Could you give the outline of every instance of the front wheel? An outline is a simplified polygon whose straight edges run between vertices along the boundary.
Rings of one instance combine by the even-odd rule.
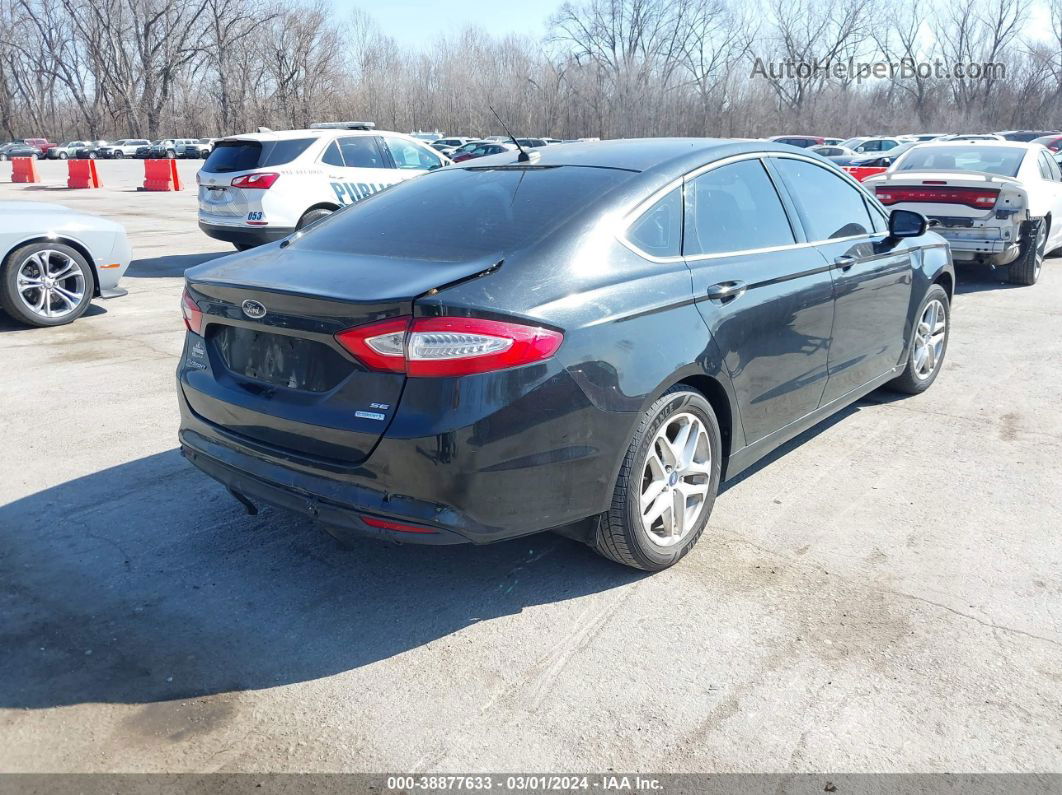
[[[707,524],[718,490],[721,472],[722,445],[720,429],[714,411],[702,394],[680,384],[667,391],[645,411],[631,440],[614,488],[612,507],[600,518],[592,546],[601,554],[621,564],[648,571],[659,571],[676,563],[692,548]]]
[[[67,153],[63,152],[59,152],[58,159],[62,160],[66,160],[68,157]]]
[[[938,284],[933,284],[927,292],[920,307],[906,366],[902,374],[888,384],[889,388],[902,393],[915,395],[925,391],[932,385],[939,373],[946,353],[950,330],[950,302],[946,291]]]
[[[115,150],[112,154],[113,159],[122,159],[125,157],[124,153],[120,150]]]

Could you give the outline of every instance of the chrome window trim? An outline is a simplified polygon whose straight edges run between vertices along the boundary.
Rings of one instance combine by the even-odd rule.
[[[737,162],[753,159],[775,158],[799,160],[807,162],[829,171],[829,167],[816,159],[798,153],[763,151],[734,155],[700,166],[672,180],[643,200],[623,216],[621,227],[616,236],[619,242],[634,253],[651,262],[665,264],[687,261],[691,262],[729,257],[802,249],[831,243],[869,239],[881,236],[882,232],[875,231],[865,234],[823,240],[800,242],[779,246],[682,256],[658,257],[642,250],[626,236],[635,222],[657,202],[673,190],[709,171]],[[840,169],[841,178],[857,189],[862,194],[870,199],[869,205],[883,214],[883,218],[887,221],[888,215],[874,195],[848,173]]]

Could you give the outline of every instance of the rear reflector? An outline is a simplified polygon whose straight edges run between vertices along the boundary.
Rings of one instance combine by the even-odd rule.
[[[235,178],[231,182],[232,187],[251,189],[268,189],[276,182],[281,174],[268,172],[243,175]]]
[[[405,524],[397,522],[362,515],[361,519],[365,524],[373,528],[389,530],[396,532],[423,534],[433,534],[437,532],[429,528]]]
[[[529,364],[549,359],[564,341],[561,332],[523,324],[475,318],[416,318],[402,317],[347,330],[335,335],[338,342],[370,368],[394,372],[403,372],[412,377],[448,377],[495,371]]]
[[[188,330],[198,335],[201,335],[203,320],[203,313],[193,299],[186,288],[182,296],[181,306],[185,324]]]
[[[927,203],[958,204],[978,209],[991,209],[997,201],[1000,190],[963,187],[906,187],[876,186],[877,199],[884,205],[891,205],[899,203]],[[928,182],[923,185],[933,185]]]

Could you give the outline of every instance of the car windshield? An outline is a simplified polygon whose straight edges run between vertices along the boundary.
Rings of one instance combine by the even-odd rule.
[[[935,146],[931,145],[917,148],[906,154],[896,166],[897,171],[928,170],[944,170],[975,171],[1013,177],[1017,175],[1026,150],[1001,146]]]
[[[241,140],[218,141],[203,166],[203,171],[210,173],[228,173],[285,164],[300,155],[317,138],[307,138],[265,142]]]
[[[863,142],[870,139],[857,137],[845,140],[839,146],[846,148],[853,149]]]
[[[327,222],[309,230],[299,244],[317,250],[450,262],[488,255],[504,256],[547,236],[589,204],[594,203],[633,176],[630,171],[572,166],[519,168],[518,167],[450,168],[413,179],[338,212]]]

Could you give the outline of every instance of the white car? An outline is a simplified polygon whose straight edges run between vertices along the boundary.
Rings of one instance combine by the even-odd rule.
[[[853,137],[842,142],[838,145],[851,150],[856,154],[868,154],[876,152],[886,151],[900,145],[901,141],[897,138],[889,137]]]
[[[902,154],[884,174],[868,177],[864,182],[884,205],[920,212],[937,225],[933,229],[948,241],[956,263],[981,263],[994,267],[1009,266],[1008,277],[1012,283],[1030,285],[1038,280],[1045,254],[1062,247],[1062,172],[1046,148],[1040,144],[1002,141],[935,141],[917,145]]]
[[[108,159],[117,159],[130,158],[135,156],[139,148],[150,146],[151,142],[146,139],[140,139],[131,138],[127,139],[120,139],[100,148],[98,152],[98,157]]]
[[[31,326],[56,326],[71,322],[84,313],[94,297],[111,298],[127,294],[117,285],[130,263],[131,251],[124,228],[116,222],[55,204],[32,201],[0,201],[0,307],[15,320]]]
[[[422,141],[397,132],[376,131],[370,123],[350,123],[346,128],[330,124],[303,130],[268,131],[219,139],[197,176],[199,187],[199,226],[209,237],[233,243],[240,250],[283,238],[345,206],[353,204],[400,182],[447,165],[452,161]]]

